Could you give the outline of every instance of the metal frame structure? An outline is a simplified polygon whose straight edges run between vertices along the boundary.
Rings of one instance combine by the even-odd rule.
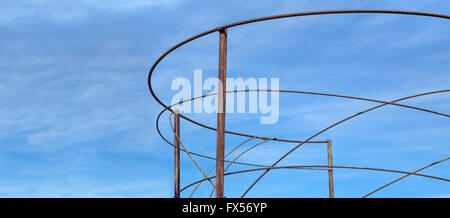
[[[248,172],[259,171],[264,171],[248,188],[241,197],[244,197],[252,188],[259,181],[271,170],[278,169],[326,170],[327,170],[329,182],[329,197],[334,198],[333,169],[336,168],[370,170],[398,173],[405,175],[363,196],[366,197],[394,183],[411,175],[420,176],[450,182],[449,179],[417,173],[420,171],[427,168],[450,159],[450,157],[432,163],[412,172],[408,172],[396,170],[364,167],[348,166],[335,166],[332,162],[332,140],[318,141],[312,140],[332,128],[339,125],[344,122],[360,115],[387,105],[396,106],[425,112],[449,118],[448,114],[408,105],[400,104],[398,102],[409,99],[434,94],[450,92],[450,89],[433,91],[409,96],[392,101],[385,101],[374,99],[325,93],[290,90],[240,90],[226,91],[226,81],[227,43],[227,29],[238,26],[247,24],[269,20],[293,17],[330,14],[355,14],[368,13],[409,15],[441,18],[450,20],[450,15],[412,11],[390,10],[354,9],[351,10],[338,10],[303,12],[277,15],[246,20],[214,28],[187,39],[175,45],[160,56],[150,69],[148,76],[148,84],[150,92],[156,101],[164,107],[164,108],[158,116],[156,122],[157,131],[161,138],[174,148],[174,163],[175,168],[174,185],[174,198],[180,197],[180,193],[189,187],[196,185],[190,196],[192,196],[200,184],[204,181],[209,181],[213,188],[210,197],[216,191],[216,198],[224,198],[224,176]],[[286,93],[315,95],[359,100],[379,103],[378,105],[357,113],[333,124],[317,132],[305,140],[296,140],[275,138],[253,135],[225,130],[225,113],[226,93],[245,92],[254,92],[271,91]],[[199,96],[168,106],[159,99],[152,88],[152,76],[158,64],[169,54],[176,49],[194,40],[215,32],[219,32],[219,48],[218,93]],[[217,144],[216,157],[211,157],[187,150],[182,141],[180,135],[180,118],[181,118],[201,127],[215,131],[217,135]],[[218,94],[217,128],[211,127],[191,119],[172,109],[175,105],[205,97]],[[250,163],[235,161],[241,156],[248,151],[268,141],[289,142],[299,143],[296,146],[282,156],[275,162],[269,166]],[[281,161],[305,143],[327,143],[327,155],[328,165],[288,166],[277,166]],[[180,189],[180,151],[185,152],[205,177]],[[175,139],[173,144],[164,137],[159,128],[159,121],[162,114],[167,110],[175,116],[173,125],[171,117],[170,122]],[[216,160],[216,175],[212,177],[207,175],[215,169],[213,168],[206,174],[191,155]],[[225,154],[225,134],[237,135],[249,138],[234,148],[227,154]],[[230,161],[225,158],[239,147],[254,139],[264,140],[254,145],[240,154],[234,159]],[[257,168],[226,173],[225,172],[233,163],[243,165],[256,167]],[[225,169],[224,167],[225,163],[229,163]],[[216,183],[211,182],[214,178]]]

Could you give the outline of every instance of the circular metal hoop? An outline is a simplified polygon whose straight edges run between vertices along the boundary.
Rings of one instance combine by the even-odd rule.
[[[329,126],[303,141],[297,140],[270,138],[270,137],[252,135],[238,132],[228,131],[224,133],[266,140],[268,139],[283,142],[294,142],[299,144],[284,155],[270,166],[266,166],[242,162],[233,162],[239,164],[260,167],[252,169],[227,173],[225,175],[264,170],[264,172],[245,192],[242,196],[243,198],[247,193],[269,170],[276,169],[301,169],[309,167],[316,168],[326,167],[352,169],[358,169],[373,170],[400,173],[407,175],[411,175],[422,176],[442,180],[449,182],[448,179],[410,172],[364,167],[340,166],[323,166],[319,165],[307,166],[275,166],[282,160],[299,147],[305,143],[323,143],[327,141],[312,141],[312,139],[326,131],[350,119],[370,111],[387,105],[391,105],[418,110],[446,117],[450,117],[448,114],[446,114],[426,109],[397,103],[397,102],[408,99],[428,95],[440,93],[450,92],[450,89],[423,93],[409,96],[395,100],[390,102],[373,99],[324,93],[319,93],[302,91],[288,90],[237,90],[228,92],[268,91],[275,91],[287,93],[307,94],[336,97],[375,102],[380,103],[380,105],[373,107],[346,118]],[[233,23],[226,25],[217,27],[191,37],[175,45],[162,54],[155,62],[149,71],[147,80],[150,93],[157,102],[164,108],[158,116],[156,123],[158,133],[170,146],[175,146],[164,137],[160,131],[159,126],[159,120],[161,115],[166,111],[174,112],[172,109],[173,105],[168,106],[158,98],[152,87],[152,76],[158,64],[170,53],[184,45],[194,40],[215,32],[220,32],[230,28],[247,24],[270,20],[294,17],[333,14],[392,14],[409,15],[430,17],[446,19],[450,19],[450,15],[412,11],[392,10],[353,9],[349,10],[334,10],[320,11],[302,12],[285,14],[256,18]],[[217,131],[216,128],[203,124],[187,117],[185,115],[179,114],[180,117],[192,123],[204,128]],[[193,185],[215,177],[206,177],[181,189],[180,192]],[[202,157],[212,159],[216,158],[196,153],[190,152],[184,149],[179,150]],[[198,96],[191,99],[183,100],[183,102],[191,101],[199,98],[203,98],[210,95]]]

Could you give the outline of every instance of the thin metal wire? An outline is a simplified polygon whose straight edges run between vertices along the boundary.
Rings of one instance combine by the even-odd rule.
[[[251,138],[250,138],[244,141],[238,145],[236,146],[229,152],[224,156],[226,158],[228,156],[241,146],[250,141],[256,138],[253,138],[255,137]],[[191,193],[189,197],[190,199],[192,196],[200,185],[202,184],[200,183],[197,184],[197,185]],[[211,168],[207,173],[208,176],[212,171],[213,170],[215,169],[215,166]],[[216,187],[212,188],[215,189],[215,188]]]
[[[156,121],[157,125],[157,131],[161,138],[168,144],[173,147],[175,147],[175,145],[171,142],[166,139],[162,134],[159,128],[159,121],[162,114],[165,110],[163,110],[158,116]],[[215,159],[216,158],[205,155],[193,152],[190,152],[191,155],[196,155],[196,156],[208,159],[215,160]],[[250,166],[262,167],[266,167],[268,166],[255,164],[248,163],[234,162],[237,164],[245,165]],[[187,151],[182,148],[179,148],[180,151],[187,152]],[[226,162],[231,162],[228,160],[223,160]]]
[[[371,195],[380,190],[385,188],[390,185],[403,179],[407,177],[412,174],[409,174],[405,175],[384,185],[378,188],[363,196],[362,198],[365,198]],[[434,165],[438,164],[450,159],[450,157],[447,157],[447,158],[434,162],[428,165],[417,170],[413,171],[413,173],[416,173],[420,171],[430,167]]]
[[[202,169],[195,160],[190,154],[190,153],[184,145],[179,137],[175,134],[174,134],[178,141],[179,141],[183,148],[186,152],[189,157],[200,171],[204,176],[206,178],[208,178],[208,177]],[[173,126],[172,122],[171,117],[173,113],[171,113],[170,116],[170,124],[172,128],[173,129],[174,129]],[[215,184],[209,179],[208,180],[211,184],[214,188],[215,186]]]
[[[244,154],[254,148],[269,141],[271,141],[271,139],[267,139],[269,140],[263,140],[265,141],[256,144],[250,147],[244,151],[242,152],[231,161],[227,166],[224,171],[225,173],[227,170],[233,163],[235,161]],[[215,187],[213,187],[211,192],[209,198],[211,198],[215,190]]]
[[[347,166],[343,166],[331,165],[333,166],[325,165],[301,165],[297,166],[280,166],[276,167],[258,168],[244,170],[227,173],[224,174],[225,176],[243,173],[271,169],[300,169],[305,167],[308,168],[314,168],[312,167],[321,168],[330,168],[328,167],[335,168],[350,169],[365,170],[380,171],[396,173],[412,175],[424,177],[450,182],[450,180],[445,178],[438,177],[429,175],[410,172],[404,171],[387,169],[377,168],[365,167]],[[180,193],[181,192],[190,187],[200,182],[207,180],[205,177],[204,179],[194,182],[180,189]],[[209,178],[209,179],[213,179],[216,177],[214,176],[210,177]]]

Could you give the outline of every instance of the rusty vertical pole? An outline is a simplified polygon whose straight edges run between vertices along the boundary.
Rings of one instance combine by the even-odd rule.
[[[329,196],[330,198],[334,198],[334,192],[333,175],[333,169],[334,168],[330,167],[328,169],[329,188]],[[327,140],[327,146],[328,166],[332,166],[332,142],[331,140]]]
[[[174,153],[174,198],[179,198],[180,196],[179,191],[180,193],[180,149],[179,151],[180,145],[180,124],[179,111],[175,109],[174,114],[174,146],[175,144]]]
[[[225,131],[225,117],[226,83],[226,72],[227,50],[227,29],[223,29],[219,31],[220,35],[219,52],[219,61],[218,84],[218,92],[217,131],[217,140],[216,163],[216,198],[224,198],[224,193],[223,189],[224,185],[224,153]]]

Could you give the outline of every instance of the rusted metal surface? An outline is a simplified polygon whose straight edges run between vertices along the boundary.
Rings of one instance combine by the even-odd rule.
[[[179,111],[175,111],[174,120],[174,135],[175,133],[174,142],[174,146],[175,144],[174,151],[174,197],[179,199],[180,195],[180,148],[179,150],[180,144],[180,124]]]
[[[220,35],[219,52],[219,62],[218,85],[218,97],[217,126],[217,139],[216,162],[216,198],[224,198],[224,166],[225,134],[225,119],[226,97],[226,74],[227,52],[227,29],[223,29],[219,31]]]
[[[329,192],[329,196],[330,198],[334,198],[334,190],[333,173],[333,169],[334,168],[330,167],[333,166],[332,159],[332,140],[328,140],[327,143],[327,154],[328,166],[331,166],[328,168]]]
[[[259,171],[264,171],[249,187],[242,196],[243,198],[271,169],[304,169],[323,168],[323,170],[328,170],[330,197],[334,197],[333,168],[358,169],[375,170],[380,171],[402,173],[406,175],[391,182],[366,195],[365,197],[385,187],[410,175],[422,176],[449,182],[450,180],[443,178],[416,173],[417,172],[448,159],[448,158],[434,163],[413,172],[409,172],[374,168],[347,166],[334,166],[332,162],[332,157],[331,140],[323,141],[313,141],[314,138],[334,127],[346,121],[368,112],[382,107],[388,105],[398,106],[427,112],[446,117],[450,117],[448,114],[438,112],[422,108],[407,105],[399,104],[397,102],[422,96],[448,92],[448,89],[429,92],[409,96],[392,101],[386,101],[325,93],[310,92],[290,90],[264,90],[267,91],[276,91],[288,93],[295,93],[319,95],[369,101],[382,103],[374,107],[369,108],[346,118],[331,125],[317,132],[305,140],[299,140],[283,139],[252,135],[244,133],[229,131],[225,131],[225,104],[226,52],[226,29],[233,27],[263,21],[283,18],[315,15],[336,14],[373,13],[413,15],[418,16],[424,16],[438,18],[450,19],[450,15],[421,12],[393,10],[354,9],[350,10],[339,10],[319,11],[292,13],[258,18],[246,20],[218,27],[204,32],[187,39],[179,43],[172,47],[160,56],[152,66],[149,72],[148,79],[149,91],[156,101],[164,107],[164,110],[159,114],[156,122],[158,134],[170,145],[174,146],[179,155],[179,151],[186,152],[191,159],[203,174],[203,179],[187,186],[178,191],[175,191],[176,195],[185,189],[195,184],[208,180],[217,191],[215,197],[223,197],[223,179],[225,175],[229,175],[248,172]],[[158,98],[153,90],[151,80],[157,65],[171,52],[189,42],[215,32],[219,32],[220,36],[219,51],[219,81],[222,81],[222,88],[219,88],[218,99],[218,127],[214,128],[195,121],[179,113],[178,119],[182,118],[197,125],[217,132],[217,149],[216,158],[188,151],[180,139],[176,132],[177,127],[172,127],[175,133],[177,140],[173,144],[166,139],[161,133],[159,129],[159,118],[166,110],[173,112],[172,107],[165,104]],[[280,157],[276,162],[269,166],[257,164],[241,162],[235,162],[236,158],[232,161],[224,160],[224,145],[226,133],[246,137],[283,142],[294,142],[299,144]],[[297,149],[307,143],[327,143],[328,165],[324,166],[317,165],[303,166],[275,166]],[[208,177],[192,157],[191,154],[210,159],[216,159],[216,177]],[[229,166],[233,163],[250,166],[259,167],[259,168],[245,170],[228,173],[224,173],[224,162],[230,162]],[[230,92],[265,91],[263,90],[234,90]],[[202,98],[209,95],[199,96],[183,101],[190,101],[197,98]],[[211,181],[212,178],[216,178],[216,186]],[[238,157],[255,146],[241,153]],[[177,170],[174,177],[177,177]],[[183,148],[178,147],[181,144]]]

